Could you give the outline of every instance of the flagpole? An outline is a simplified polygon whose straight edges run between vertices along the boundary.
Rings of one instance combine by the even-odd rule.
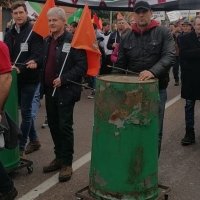
[[[59,74],[59,77],[57,78],[60,78],[64,68],[67,58],[68,58],[69,52],[68,52],[63,63],[61,70]],[[52,95],[52,98],[54,96],[57,88],[54,88]],[[70,51],[70,50],[69,49],[69,51]]]
[[[22,51],[26,44],[28,40],[29,39],[32,32],[32,30],[31,30],[27,38],[20,51],[14,63],[15,66],[17,62],[22,52]]]

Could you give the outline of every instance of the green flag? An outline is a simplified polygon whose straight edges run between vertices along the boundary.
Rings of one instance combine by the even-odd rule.
[[[75,21],[75,22],[79,22],[80,18],[82,14],[83,10],[81,7],[80,9],[79,9],[68,18],[68,24],[69,24]]]

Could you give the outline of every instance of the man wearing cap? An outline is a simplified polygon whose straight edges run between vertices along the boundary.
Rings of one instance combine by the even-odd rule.
[[[182,31],[179,35],[178,33],[177,39],[177,43],[179,48],[180,48],[180,41],[183,36],[184,35],[191,32],[192,28],[192,25],[190,21],[186,20],[185,19],[182,23]],[[179,85],[179,65],[180,63],[180,67],[182,66],[184,61],[179,59],[179,64],[178,65],[176,61],[175,64],[175,69],[173,66],[173,70],[175,81],[175,85]]]
[[[134,72],[139,73],[139,80],[143,81],[155,78],[159,79],[159,92],[160,96],[159,111],[159,152],[160,154],[162,136],[163,122],[166,101],[167,97],[167,93],[166,89],[168,85],[169,79],[169,71],[174,61],[175,52],[174,45],[174,41],[171,33],[168,28],[163,26],[159,26],[155,20],[151,20],[152,16],[152,11],[150,6],[147,2],[141,1],[136,3],[133,9],[134,13],[134,17],[135,23],[132,27],[132,30],[122,36],[120,42],[118,56],[118,60],[115,66],[119,68],[126,69]],[[113,73],[124,73],[121,70],[113,69]]]
[[[186,133],[184,137],[181,141],[182,145],[189,145],[196,142],[195,141],[194,118],[194,113],[195,101],[200,99],[200,45],[200,16],[196,16],[194,20],[194,30],[189,33],[182,36],[180,40],[180,50],[181,72],[181,78],[182,82],[181,93],[181,97],[185,99],[186,101],[185,109],[185,113]]]
[[[177,36],[179,47],[180,45],[180,40],[182,36],[190,32],[191,32],[192,28],[192,25],[190,21],[186,20],[185,19],[182,23],[182,31],[178,36],[178,38]]]

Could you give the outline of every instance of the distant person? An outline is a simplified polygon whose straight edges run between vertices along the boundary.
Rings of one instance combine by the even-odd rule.
[[[181,72],[181,78],[182,82],[181,93],[181,97],[185,99],[186,103],[185,108],[185,122],[186,128],[185,126],[186,132],[184,137],[181,141],[181,145],[189,145],[193,143],[195,143],[195,130],[194,125],[195,121],[194,119],[195,115],[194,111],[195,105],[196,100],[200,100],[200,16],[196,16],[194,19],[194,30],[184,35],[180,38],[180,50]]]
[[[78,24],[78,23],[74,21],[75,22],[70,23],[70,25],[69,29],[72,34],[74,34],[77,28]]]
[[[109,74],[111,73],[111,69],[106,66],[108,65],[112,65],[112,63],[110,59],[112,52],[112,50],[110,50],[107,48],[107,44],[111,33],[111,27],[109,22],[103,22],[102,25],[102,31],[104,39],[103,44],[104,44],[105,60],[102,60],[102,63],[100,71],[100,75]]]

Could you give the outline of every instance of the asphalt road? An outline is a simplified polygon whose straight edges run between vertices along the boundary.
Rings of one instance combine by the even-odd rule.
[[[32,174],[28,174],[26,168],[20,170],[11,174],[19,193],[17,200],[29,200],[33,199],[40,200],[71,200],[75,199],[74,193],[87,185],[88,185],[89,177],[91,143],[93,119],[94,99],[87,99],[87,95],[92,91],[89,90],[83,90],[81,101],[76,104],[74,116],[75,149],[74,160],[74,173],[71,180],[65,183],[58,183],[57,178],[57,173],[42,174],[42,167],[54,159],[52,140],[48,128],[42,129],[41,126],[45,118],[45,108],[43,100],[36,121],[36,128],[38,132],[42,146],[40,150],[26,156],[30,160],[34,162],[33,166],[34,170]],[[159,183],[170,187],[171,191],[169,195],[170,200],[200,200],[200,140],[200,122],[200,115],[199,102],[196,103],[195,116],[196,126],[196,144],[182,147],[180,142],[185,133],[184,111],[185,101],[180,99],[174,102],[172,100],[179,95],[181,86],[174,86],[174,81],[172,77],[168,89],[168,102],[165,115],[164,128],[164,135],[161,155],[159,161]]]

